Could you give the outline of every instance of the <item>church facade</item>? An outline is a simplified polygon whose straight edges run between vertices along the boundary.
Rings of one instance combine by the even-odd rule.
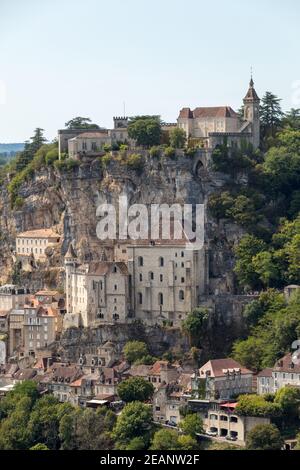
[[[259,110],[260,100],[255,90],[253,79],[251,78],[248,91],[243,101],[244,105],[244,114],[242,119],[230,106],[212,107],[198,107],[193,110],[186,108],[181,109],[179,116],[177,120],[178,126],[186,132],[187,138],[198,140],[204,148],[214,149],[218,144],[222,144],[225,138],[229,146],[241,146],[242,142],[246,142],[252,144],[254,149],[259,148],[260,138],[260,127]]]

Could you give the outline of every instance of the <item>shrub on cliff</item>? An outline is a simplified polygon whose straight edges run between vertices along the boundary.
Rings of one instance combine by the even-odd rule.
[[[145,162],[144,161],[144,157],[140,154],[133,154],[135,153],[128,155],[126,162],[128,167],[134,170],[138,173],[140,174],[143,171]]]

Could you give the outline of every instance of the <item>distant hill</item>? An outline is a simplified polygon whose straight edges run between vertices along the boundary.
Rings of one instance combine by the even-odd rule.
[[[3,153],[9,153],[11,152],[15,153],[23,150],[24,148],[24,143],[0,143],[0,154]]]

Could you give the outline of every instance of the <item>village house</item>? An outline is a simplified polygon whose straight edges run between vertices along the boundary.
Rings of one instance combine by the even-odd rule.
[[[197,107],[193,111],[189,108],[183,108],[180,112],[177,122],[179,127],[185,130],[187,138],[197,139],[206,148],[213,149],[219,144],[223,144],[226,138],[228,146],[240,146],[244,142],[251,143],[255,149],[259,147],[260,141],[260,129],[259,108],[260,100],[255,90],[253,79],[251,78],[248,91],[244,99],[244,113],[243,120],[230,106],[206,107]]]
[[[62,330],[64,306],[64,297],[56,291],[51,291],[43,290],[31,296],[27,295],[25,303],[22,308],[16,309],[12,309],[9,313],[9,354],[19,356],[17,357],[36,356],[39,350],[46,349],[58,337]]]
[[[121,382],[122,378],[121,374],[114,368],[104,367],[99,371],[99,376],[98,380],[95,384],[95,397],[99,399],[108,399],[106,397],[117,396],[117,385]]]
[[[164,383],[167,384],[177,379],[179,375],[179,366],[174,365],[167,361],[156,361],[150,368],[148,372],[148,381],[153,384],[154,388],[158,388],[160,384]]]
[[[112,342],[108,341],[102,345],[95,348],[94,352],[89,353],[81,354],[78,360],[79,367],[81,367],[85,374],[91,374],[95,372],[95,371],[99,371],[102,367],[112,367],[115,363],[118,357],[115,346]]]
[[[8,284],[0,287],[0,311],[7,312],[13,309],[19,308],[23,307],[26,299],[29,293],[28,289],[21,288],[15,285]]]
[[[180,411],[187,405],[188,401],[192,396],[191,373],[181,373],[176,381],[168,383],[163,382],[156,389],[153,396],[153,420],[164,424],[178,425],[182,418]]]
[[[231,358],[227,358],[225,359],[220,359],[210,360],[199,369],[199,374],[198,378],[201,382],[204,378],[205,382],[205,399],[222,399],[228,400],[236,397],[242,394],[253,393],[253,372],[247,369]]]
[[[192,411],[199,414],[203,421],[204,432],[217,437],[226,438],[235,441],[235,444],[245,446],[248,433],[256,426],[262,424],[270,424],[270,417],[241,416],[236,412],[237,402],[226,402],[219,400],[206,400],[192,399],[187,403]]]
[[[16,252],[17,258],[20,263],[27,263],[30,258],[36,261],[44,262],[47,258],[46,251],[47,253],[47,248],[55,246],[59,243],[60,239],[60,235],[56,233],[53,229],[39,229],[35,230],[32,230],[20,233],[16,237]]]
[[[278,360],[275,364],[273,368],[269,368],[265,369],[258,374],[257,379],[257,394],[272,393],[276,393],[280,389],[286,386],[293,386],[300,387],[300,361],[295,361],[291,353],[288,353],[282,358]]]
[[[73,383],[81,377],[83,376],[82,370],[75,365],[70,365],[67,363],[54,363],[46,374],[47,378],[47,383],[46,388],[61,402],[72,402],[73,398],[73,387],[71,387],[71,383]]]

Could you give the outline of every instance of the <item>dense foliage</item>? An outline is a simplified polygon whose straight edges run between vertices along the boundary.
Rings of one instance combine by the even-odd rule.
[[[109,434],[115,422],[115,415],[109,410],[103,408],[96,411],[74,407],[68,403],[59,403],[56,398],[50,395],[39,396],[36,384],[31,381],[26,381],[17,385],[0,403],[0,449],[26,450],[27,449],[38,450],[47,448],[51,450],[60,449],[107,449],[112,447],[113,442]]]
[[[299,338],[300,330],[300,295],[295,294],[288,304],[285,302],[283,295],[278,292],[272,290],[260,295],[259,299],[251,303],[244,311],[245,318],[249,328],[249,335],[246,339],[242,339],[235,342],[233,346],[233,357],[238,361],[247,367],[253,370],[260,370],[265,367],[273,367],[275,361],[284,355],[290,348],[292,343]]]
[[[256,426],[248,433],[246,443],[246,448],[249,450],[281,450],[284,443],[279,431],[275,425],[271,424],[262,424]]]
[[[125,402],[139,401],[143,402],[149,400],[152,396],[154,392],[154,388],[152,384],[141,377],[132,377],[128,379],[121,382],[118,386],[118,394],[121,399]]]

